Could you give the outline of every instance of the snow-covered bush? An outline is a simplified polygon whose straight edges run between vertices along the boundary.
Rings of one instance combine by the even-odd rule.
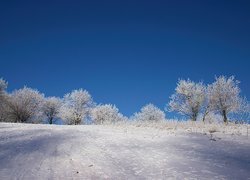
[[[223,117],[224,122],[227,123],[228,121],[228,114],[231,113],[235,113],[239,111],[240,110],[240,106],[242,101],[240,95],[239,81],[235,80],[234,76],[232,76],[228,78],[224,76],[219,76],[221,77],[216,77],[216,81],[212,84],[208,86],[208,93],[210,106],[215,112],[219,112]]]
[[[9,108],[8,117],[10,121],[15,122],[34,122],[38,119],[41,114],[40,115],[43,100],[45,96],[38,91],[27,87],[24,87],[24,88],[17,90],[10,94],[9,99],[8,97],[7,103]]]
[[[114,105],[108,104],[104,104],[106,105],[99,105],[95,107],[91,110],[90,116],[92,120],[95,124],[108,124],[117,122],[122,121],[126,118],[120,113],[119,114],[119,109]]]
[[[169,98],[171,99],[166,109],[170,111],[176,111],[183,115],[187,116],[194,121],[196,121],[197,117],[200,112],[204,102],[205,98],[205,86],[201,83],[196,83],[188,79],[189,80],[179,80],[179,81],[175,90],[176,92]]]
[[[85,123],[85,120],[89,113],[91,108],[93,105],[93,101],[91,96],[88,92],[88,91],[81,89],[77,90],[75,90],[70,93],[66,94],[63,99],[63,104],[60,110],[60,117],[67,123],[65,124],[73,125],[71,124],[77,125],[83,123]]]
[[[138,121],[143,121],[150,122],[161,121],[165,120],[165,113],[157,107],[152,104],[149,104],[145,106],[140,110],[140,112],[134,114],[132,118],[133,120]]]
[[[47,97],[49,98],[45,98],[42,108],[42,110],[43,114],[47,117],[49,124],[53,124],[53,120],[58,117],[62,103],[61,99],[56,97]]]

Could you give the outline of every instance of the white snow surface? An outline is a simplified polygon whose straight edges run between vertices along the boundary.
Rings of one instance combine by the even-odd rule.
[[[210,179],[250,179],[250,138],[244,135],[229,134],[225,134],[217,132],[213,133],[212,141],[210,134],[168,130],[147,127],[123,126],[101,125],[89,125],[71,126],[23,124],[0,123],[0,179],[6,180],[13,179],[37,180],[42,179],[110,179],[118,180],[129,179]]]

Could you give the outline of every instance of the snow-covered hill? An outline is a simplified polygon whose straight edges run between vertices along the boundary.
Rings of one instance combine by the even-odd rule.
[[[177,132],[144,127],[138,128],[130,126],[126,127],[118,126],[66,126],[19,124],[0,123],[0,179],[65,179],[170,179],[250,179],[250,139],[242,135],[225,135],[215,132],[211,140],[210,134]]]

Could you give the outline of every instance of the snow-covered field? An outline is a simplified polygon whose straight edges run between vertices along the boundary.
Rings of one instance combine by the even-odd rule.
[[[40,125],[22,124],[0,123],[0,179],[6,180],[11,179],[98,179],[206,179],[250,179],[250,139],[243,130],[239,133],[226,133],[226,131],[214,132],[213,127],[207,132],[198,132],[195,129],[179,131],[173,124],[173,128],[161,128],[126,126],[114,126],[110,125],[102,126],[91,125],[81,126],[72,126]],[[212,138],[209,132],[213,133]]]

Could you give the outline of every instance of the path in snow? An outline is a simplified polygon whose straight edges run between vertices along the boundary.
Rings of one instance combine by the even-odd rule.
[[[0,123],[0,179],[8,180],[9,179],[80,179],[172,179],[250,179],[250,139],[240,136],[225,137],[221,135],[216,141],[211,141],[208,136],[199,134],[172,133],[168,131],[145,128],[125,128],[109,126],[59,126],[16,124]]]

